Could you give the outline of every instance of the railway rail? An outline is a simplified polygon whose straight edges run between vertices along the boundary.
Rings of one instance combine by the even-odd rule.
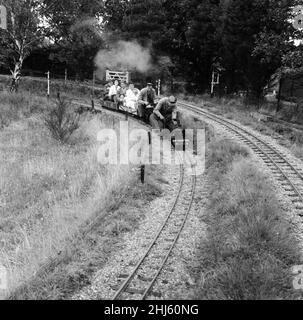
[[[195,195],[196,181],[196,176],[186,176],[184,173],[184,167],[180,165],[180,178],[178,191],[172,207],[163,224],[143,256],[135,265],[130,266],[124,274],[120,275],[113,300],[126,300],[130,299],[143,300],[159,294],[153,291],[154,286],[162,273],[175,247],[187,220],[192,207]],[[299,169],[286,158],[286,156],[269,143],[265,141],[245,128],[222,117],[211,113],[189,103],[179,102],[178,106],[195,114],[200,115],[220,125],[252,149],[265,163],[282,186],[301,216],[303,216],[303,176],[302,169]]]
[[[280,183],[286,193],[298,211],[299,216],[303,216],[303,176],[302,169],[291,163],[276,147],[265,141],[246,129],[222,117],[204,110],[197,106],[188,103],[178,102],[179,107],[192,112],[197,115],[200,115],[222,126],[248,146],[262,159],[269,168],[275,177]]]
[[[146,252],[129,274],[124,275],[125,280],[120,277],[122,283],[113,298],[113,300],[117,300],[121,299],[126,300],[130,299],[143,300],[147,299],[150,296],[157,296],[160,294],[152,291],[154,286],[164,269],[170,256],[171,256],[181,234],[192,208],[195,194],[196,184],[196,176],[185,175],[185,170],[183,164],[180,167],[180,175],[178,191],[171,209],[166,218]]]
[[[115,288],[115,294],[112,300],[129,300],[133,299],[140,300],[144,300],[152,296],[160,296],[159,292],[153,292],[154,287],[165,268],[168,261],[171,256],[190,214],[195,196],[196,185],[197,181],[194,172],[192,175],[186,174],[183,163],[180,167],[180,174],[178,190],[172,206],[159,230],[156,233],[145,253],[135,265],[130,265],[126,271],[118,277],[118,284]],[[88,110],[92,110],[91,106],[74,100],[74,103]],[[108,108],[97,108],[93,111],[101,111]],[[135,115],[130,116],[141,122]],[[124,112],[114,111],[110,109],[110,111],[124,114]]]

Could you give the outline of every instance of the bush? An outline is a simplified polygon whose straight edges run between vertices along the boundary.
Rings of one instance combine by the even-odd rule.
[[[70,111],[70,103],[64,98],[58,97],[56,101],[55,106],[51,112],[45,116],[44,121],[47,127],[51,133],[54,139],[58,140],[62,143],[67,143],[72,135],[79,127],[79,116],[74,113]]]

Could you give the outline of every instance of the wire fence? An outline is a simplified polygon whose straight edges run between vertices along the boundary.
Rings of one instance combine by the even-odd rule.
[[[49,78],[47,73],[36,72],[35,75],[23,76],[20,84],[20,88],[29,92],[38,93],[41,95],[45,95],[48,97],[55,97],[58,93],[62,93],[67,92],[75,94],[73,95],[83,94],[95,97],[101,96],[104,92],[104,88],[103,84],[96,83],[92,80],[79,81],[79,80],[66,79],[58,78],[56,74],[49,73]],[[11,81],[11,75],[6,74],[2,74],[0,77],[0,90],[6,90],[10,87]]]
[[[38,91],[43,94],[44,91],[47,96],[55,95],[59,92],[70,91],[76,91],[76,87],[80,89],[79,93],[89,94],[92,96],[99,96],[105,93],[105,84],[107,83],[106,79],[99,79],[96,72],[92,73],[91,79],[80,79],[76,76],[70,76],[67,69],[65,69],[64,74],[50,71],[45,72],[40,70],[25,69],[22,70],[21,79],[25,79],[30,80],[36,84],[34,85],[29,83],[29,81],[21,81],[20,85],[23,89],[31,91]],[[0,88],[4,89],[10,85],[11,75],[7,73],[5,75],[2,71],[2,76],[0,72],[0,79],[6,79],[5,82],[0,83]],[[154,84],[159,94],[161,90],[166,88],[159,78]],[[140,89],[145,85],[145,81],[135,81],[135,78],[130,80]]]
[[[22,70],[21,76],[24,77],[28,77],[46,79],[47,77],[47,73],[50,72],[50,79],[53,80],[70,81],[88,84],[88,83],[92,85],[94,80],[96,84],[102,84],[102,85],[106,83],[105,79],[100,79],[92,73],[91,77],[90,79],[84,78],[82,78],[79,76],[72,74],[69,73],[68,69],[63,70],[63,73],[61,73],[50,70],[45,71],[29,69],[26,68]],[[4,75],[10,76],[10,73],[4,70],[2,70],[1,74]]]

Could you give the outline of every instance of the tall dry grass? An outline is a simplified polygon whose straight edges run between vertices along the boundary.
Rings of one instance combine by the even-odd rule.
[[[21,119],[21,118],[30,116],[31,114],[41,112],[43,108],[47,105],[46,99],[37,96],[24,91],[16,93],[11,93],[5,90],[0,93],[0,130],[9,125],[14,121]]]
[[[24,96],[7,97],[4,93],[5,100],[4,105],[19,106],[23,115],[19,120],[15,120],[0,132],[0,264],[6,267],[9,273],[9,293],[32,277],[49,258],[56,257],[64,247],[67,239],[72,236],[85,221],[99,214],[111,199],[113,193],[123,193],[130,183],[131,175],[127,167],[110,168],[101,166],[97,160],[97,148],[96,139],[98,131],[109,124],[90,116],[82,118],[80,128],[73,134],[74,144],[70,145],[63,145],[54,140],[45,126],[41,116],[34,115],[26,118],[27,113],[22,110],[24,106]],[[28,109],[32,108],[36,100],[29,95]]]
[[[247,151],[233,143],[225,140],[216,142],[211,145],[209,165],[213,183],[210,193],[210,201],[208,207],[208,229],[207,240],[202,243],[202,248],[200,253],[202,262],[200,267],[201,277],[194,297],[201,299],[239,300],[279,299],[290,299],[295,298],[297,294],[292,287],[290,268],[300,263],[300,250],[291,225],[284,219],[283,215],[288,213],[283,212],[272,186],[264,175],[249,159]]]

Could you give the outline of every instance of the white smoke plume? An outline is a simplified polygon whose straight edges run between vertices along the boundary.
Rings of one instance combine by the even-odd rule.
[[[135,41],[131,42],[123,41],[118,41],[110,49],[106,50],[100,50],[95,59],[95,63],[99,70],[103,71],[107,69],[118,70],[136,70],[142,73],[147,72],[152,66],[152,59],[150,49],[142,47],[139,43]]]

